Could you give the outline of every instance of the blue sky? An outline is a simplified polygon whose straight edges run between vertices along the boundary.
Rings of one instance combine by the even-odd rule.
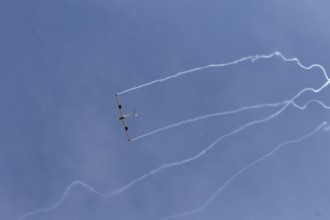
[[[327,80],[321,68],[304,69],[294,61],[286,63],[279,55],[253,62],[248,59],[235,65],[205,69],[119,95],[125,112],[137,109],[141,116],[137,119],[127,119],[131,133],[134,138],[167,126],[190,119],[214,113],[225,112],[262,104],[283,103],[276,107],[256,108],[184,124],[131,142],[127,141],[121,122],[116,120],[119,114],[114,95],[122,91],[187,70],[212,64],[228,63],[249,56],[260,54],[269,55],[278,50],[287,58],[297,57],[305,67],[317,63],[329,70],[330,32],[328,28],[330,2],[325,1],[285,0],[273,1],[226,1],[222,0],[186,1],[67,0],[52,1],[48,0],[14,1],[0,0],[0,209],[1,219],[17,220],[62,219],[80,220],[95,219],[153,220],[201,209],[196,213],[172,219],[226,219],[230,220],[251,219],[282,219],[321,220],[330,218],[329,133],[324,131],[322,123],[329,120],[328,86],[316,93],[307,90],[293,101],[300,106],[310,103],[304,111],[291,104],[270,120],[260,123],[252,123],[267,118],[284,107],[283,101],[291,99],[305,88],[320,88]],[[279,149],[275,153],[249,168],[251,164],[275,149]],[[304,140],[290,144],[280,145],[300,138]],[[125,186],[138,178],[142,179],[133,185]],[[121,194],[114,194],[118,189],[125,189]],[[211,197],[213,202],[202,208]],[[196,157],[209,148],[206,154]],[[226,137],[211,145],[222,136]]]

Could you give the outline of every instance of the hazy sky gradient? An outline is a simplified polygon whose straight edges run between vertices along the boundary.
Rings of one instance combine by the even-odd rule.
[[[137,1],[129,0],[57,0],[0,0],[0,219],[16,220],[27,213],[52,206],[60,200],[66,188],[75,181],[82,181],[102,193],[109,193],[106,197],[99,196],[80,185],[71,188],[66,197],[56,209],[29,216],[25,220],[87,220],[94,219],[153,220],[200,208],[231,176],[286,141],[298,139],[312,132],[324,121],[330,122],[329,111],[315,102],[302,111],[290,105],[279,115],[271,120],[248,127],[216,143],[213,148],[196,160],[173,167],[165,167],[199,154],[220,137],[241,128],[253,121],[269,117],[284,106],[253,109],[186,124],[128,143],[121,122],[116,120],[119,114],[114,95],[119,92],[196,67],[229,62],[251,55],[268,54],[279,51],[289,58],[297,56],[306,67],[317,62],[330,72],[329,16],[330,2],[323,0],[236,1],[222,0]],[[320,68],[304,70],[293,62],[285,62],[277,56],[252,62],[248,61],[224,67],[207,69],[119,95],[126,114],[137,108],[140,118],[127,120],[132,136],[136,137],[181,121],[213,113],[232,111],[243,107],[289,100],[306,87],[318,88],[326,81]],[[228,185],[203,211],[177,219],[188,220],[242,220],[292,220],[330,220],[329,132],[320,131],[300,142],[287,145],[265,160],[243,173]],[[302,106],[311,99],[319,100],[330,107],[328,86],[319,93],[307,92],[297,98],[296,103]],[[158,174],[150,175],[118,195],[110,194],[163,165]]]

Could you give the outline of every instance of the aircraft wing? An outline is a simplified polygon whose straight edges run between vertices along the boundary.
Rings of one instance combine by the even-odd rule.
[[[116,98],[118,106],[120,112],[120,116],[123,117],[124,117],[124,114],[122,110],[122,106],[119,101],[118,95],[116,93]]]
[[[128,131],[128,128],[125,117],[124,119],[122,119],[124,126],[125,131],[129,141],[131,141],[130,135]]]
[[[120,113],[120,117],[121,115],[120,120],[124,121],[123,122],[125,131],[129,141],[131,141],[130,135],[128,131],[128,128],[125,116],[122,110],[122,106],[119,101],[118,95],[116,93],[116,98]]]

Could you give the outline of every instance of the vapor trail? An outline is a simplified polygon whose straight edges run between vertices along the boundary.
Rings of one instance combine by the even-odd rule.
[[[201,67],[177,73],[177,74],[145,84],[126,90],[117,94],[122,94],[131,91],[159,82],[163,82],[172,78],[175,78],[181,75],[186,74],[213,67],[221,67],[236,64],[243,61],[250,60],[253,62],[259,59],[267,59],[272,57],[275,55],[281,57],[284,61],[291,62],[296,62],[302,69],[308,70],[317,67],[321,69],[324,75],[327,80],[321,87],[317,89],[311,88],[305,88],[303,89],[289,101],[284,101],[283,104],[284,105],[280,110],[269,116],[263,119],[259,120],[252,121],[233,131],[222,136],[217,139],[209,146],[199,153],[194,156],[175,162],[163,165],[141,176],[122,187],[112,192],[107,193],[103,193],[99,192],[92,187],[88,185],[88,184],[78,180],[73,182],[67,186],[64,192],[59,200],[49,207],[40,209],[24,214],[17,219],[19,220],[23,220],[34,215],[45,212],[51,211],[59,207],[69,194],[72,188],[79,185],[85,188],[95,194],[99,196],[114,196],[119,194],[127,190],[139,182],[148,177],[161,171],[161,170],[173,167],[190,162],[202,156],[208,151],[213,148],[216,143],[225,138],[233,135],[253,125],[265,122],[270,120],[276,117],[280,114],[291,104],[295,107],[299,109],[304,109],[312,102],[316,102],[320,104],[330,110],[330,108],[320,101],[316,100],[312,100],[307,103],[303,106],[297,105],[294,101],[297,97],[301,96],[304,92],[311,91],[315,93],[318,93],[330,84],[330,81],[325,70],[322,66],[318,64],[314,64],[307,67],[301,64],[297,58],[286,58],[279,52],[275,52],[269,55],[261,55],[251,56],[245,57],[235,61],[229,63],[219,64],[211,64],[207,66]],[[280,104],[278,103],[274,103],[274,105]],[[271,105],[270,103],[265,105]]]
[[[329,110],[330,110],[330,106],[325,105],[322,101],[318,100],[310,100],[307,102],[302,106],[297,105],[295,102],[292,102],[292,105],[297,108],[301,110],[302,110],[306,109],[308,105],[312,103],[316,103],[322,106],[322,108]]]
[[[37,214],[54,210],[59,207],[62,203],[67,197],[72,188],[77,187],[75,186],[80,186],[88,190],[96,195],[103,197],[116,196],[132,187],[136,184],[144,179],[161,171],[161,170],[184,164],[189,162],[194,159],[196,159],[204,154],[213,147],[216,143],[222,139],[240,131],[254,124],[263,122],[267,120],[271,117],[278,113],[278,112],[264,119],[248,123],[241,127],[223,136],[222,136],[212,143],[209,147],[205,149],[201,152],[193,157],[184,160],[171,163],[167,164],[164,164],[158,168],[151,171],[143,175],[132,181],[128,184],[118,189],[111,192],[102,193],[96,190],[91,186],[84,182],[79,180],[75,181],[68,185],[59,200],[55,202],[55,203],[48,207],[39,209],[31,212],[25,213],[16,220],[23,220]],[[307,109],[308,105],[314,102],[319,104],[326,109],[330,109],[330,106],[325,105],[324,103],[318,100],[309,100],[304,106],[300,106],[292,102],[293,106],[301,110]],[[330,126],[323,128],[327,131],[330,130]],[[283,111],[285,107],[284,107],[279,111]],[[287,104],[287,101],[282,102]]]
[[[102,193],[96,190],[91,186],[84,182],[77,180],[79,181],[75,181],[68,185],[65,190],[60,199],[52,205],[46,208],[42,208],[31,212],[29,212],[19,217],[18,220],[22,220],[32,216],[38,214],[45,212],[51,211],[59,207],[61,204],[67,197],[72,188],[76,186],[80,186],[99,196],[103,196],[104,197],[112,195],[108,193]]]
[[[157,220],[163,220],[174,219],[182,217],[191,215],[202,211],[208,207],[216,197],[220,193],[230,184],[237,178],[246,171],[274,154],[286,145],[298,143],[312,136],[322,129],[325,131],[329,131],[330,130],[330,126],[326,126],[328,122],[323,122],[315,129],[311,132],[297,139],[290,140],[283,143],[279,145],[271,151],[268,153],[260,157],[249,164],[238,171],[223,183],[209,198],[203,205],[198,208],[188,211],[160,218]]]
[[[258,55],[254,56],[250,56],[244,57],[234,61],[226,63],[220,64],[210,64],[208,65],[195,68],[179,72],[173,75],[163,78],[155,80],[126,90],[118,93],[118,95],[122,94],[146,87],[152,85],[156,83],[161,83],[171,79],[173,79],[183,75],[199,71],[211,68],[219,67],[223,67],[232,65],[237,64],[244,61],[251,60],[257,60],[257,58],[256,58]],[[275,55],[275,53],[274,53],[267,55],[262,55],[269,58]]]
[[[327,85],[330,83],[328,82],[322,86],[318,89],[306,88],[302,90],[282,107],[282,108],[269,116],[262,119],[256,120],[249,122],[238,128],[226,134],[219,137],[207,147],[203,150],[195,155],[182,160],[164,164],[155,169],[152,170],[140,176],[122,187],[119,188],[112,193],[119,194],[126,191],[133,186],[146,178],[159,172],[163,170],[182,165],[193,161],[199,158],[205,154],[210,150],[220,141],[226,138],[238,133],[251,126],[269,121],[279,115],[291,104],[295,107],[301,110],[305,110],[310,103],[316,102],[327,108],[325,109],[330,109],[330,107],[326,105],[320,101],[316,100],[312,100],[308,102],[303,106],[300,106],[296,104],[293,104],[295,99],[303,93],[307,91],[312,91],[316,93],[318,92]]]
[[[325,69],[322,65],[318,64],[313,64],[309,66],[306,66],[301,63],[299,59],[295,57],[291,58],[287,58],[280,52],[275,52],[276,56],[278,56],[283,60],[287,62],[294,62],[300,67],[306,70],[309,70],[313,68],[319,68],[321,69],[324,76],[327,81],[329,81],[330,80]],[[260,58],[263,58],[261,54]],[[258,57],[257,59],[259,59]]]
[[[132,139],[131,141],[135,141],[148,136],[180,126],[186,124],[202,120],[213,117],[224,116],[226,115],[238,113],[247,110],[257,109],[269,107],[278,107],[286,104],[290,101],[281,101],[283,102],[265,104],[261,104],[257,105],[247,106],[237,109],[229,111],[213,113],[212,114],[208,114],[189,119],[174,123],[158,129],[152,131],[144,134]],[[309,100],[304,106],[300,106],[298,105],[294,102],[292,102],[293,106],[301,110],[306,108],[306,106],[313,102],[320,104],[323,108],[328,109],[330,108],[329,106],[327,106],[322,102],[318,100]]]
[[[322,86],[317,89],[311,88],[304,88],[291,99],[289,101],[285,101],[285,105],[281,109],[267,117],[262,119],[256,120],[249,122],[238,128],[216,139],[213,143],[197,154],[182,160],[161,165],[157,168],[150,171],[140,176],[122,187],[119,188],[112,193],[119,194],[127,190],[132,187],[136,184],[144,179],[161,171],[162,170],[185,164],[195,160],[203,156],[206,152],[210,150],[220,141],[235,134],[240,132],[245,129],[253,125],[263,123],[271,120],[279,115],[291,104],[295,107],[301,110],[305,110],[308,105],[313,102],[316,102],[327,108],[325,109],[330,109],[330,108],[320,101],[316,100],[312,100],[306,103],[304,106],[300,106],[294,103],[295,99],[301,96],[304,92],[311,91],[317,93],[324,89],[324,88],[330,84],[330,80],[325,82]]]
[[[132,141],[136,141],[137,140],[154,134],[173,128],[186,124],[190,123],[209,118],[213,117],[222,116],[238,113],[247,110],[258,109],[268,107],[278,107],[280,106],[288,103],[288,101],[282,101],[284,102],[265,104],[261,104],[257,105],[247,106],[234,110],[222,112],[220,112],[204,115],[182,121],[163,127],[153,131],[147,133],[132,139]]]
[[[122,94],[131,91],[144,87],[151,85],[155,83],[167,81],[167,80],[178,77],[182,75],[214,67],[222,67],[237,64],[244,61],[249,60],[254,62],[260,59],[269,59],[275,56],[280,57],[283,61],[288,62],[294,62],[300,67],[305,70],[309,70],[313,68],[320,68],[328,84],[330,80],[325,69],[322,65],[318,64],[313,64],[309,66],[303,65],[297,57],[289,58],[285,57],[282,53],[277,51],[268,55],[263,55],[247,56],[232,62],[220,64],[212,64],[205,66],[192,69],[180,72],[176,74],[141,85],[124,91],[117,94]],[[231,114],[246,110],[267,107],[276,107],[285,104],[286,101],[278,103],[264,104],[252,106],[247,106],[239,109],[226,112],[212,114],[201,116],[183,121],[175,123],[153,131],[144,134],[132,139],[132,142],[148,136],[185,124],[197,121],[211,117],[213,117]]]
[[[318,64],[314,64],[309,66],[306,66],[302,65],[298,58],[287,58],[280,52],[277,51],[267,55],[255,55],[247,56],[231,62],[218,64],[211,64],[179,72],[173,75],[163,78],[155,80],[123,91],[118,93],[118,95],[130,92],[139,89],[158,83],[161,83],[166,81],[172,79],[188,74],[207,69],[214,68],[224,67],[226,66],[235,65],[242,62],[250,60],[250,61],[254,62],[260,59],[269,59],[275,56],[279,57],[284,61],[289,62],[293,62],[297,63],[297,65],[306,70],[309,70],[315,67],[320,68],[322,71],[326,79],[329,80],[329,78],[324,67]]]

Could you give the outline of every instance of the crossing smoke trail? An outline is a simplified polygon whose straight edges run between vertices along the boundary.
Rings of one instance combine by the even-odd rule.
[[[294,98],[295,99],[300,96],[303,92],[308,91],[312,91],[316,93],[320,91],[324,86],[324,85],[328,85],[328,82],[323,85],[323,86],[318,89],[306,88],[300,92],[282,108],[276,112],[265,118],[249,122],[238,128],[228,133],[217,138],[213,143],[197,154],[188,158],[182,160],[169,163],[161,165],[156,169],[154,169],[143,175],[139,177],[122,187],[114,191],[114,194],[120,194],[126,191],[133,186],[146,178],[155,174],[165,169],[167,169],[182,165],[193,161],[201,157],[214,147],[218,142],[224,139],[240,132],[251,126],[269,121],[274,118],[281,114],[291,103],[294,103]],[[300,106],[296,104],[292,105],[301,110],[305,110],[310,103],[314,102],[318,103],[322,106],[326,106],[326,109],[330,109],[330,107],[326,105],[320,101],[316,100],[311,100],[303,106]]]
[[[281,109],[267,117],[263,119],[252,121],[216,139],[213,143],[203,150],[197,154],[188,158],[182,160],[161,165],[157,168],[152,170],[147,173],[142,175],[124,186],[114,191],[115,194],[119,194],[127,190],[136,184],[144,179],[161,171],[162,170],[167,169],[188,163],[197,159],[204,155],[208,151],[212,149],[217,143],[225,138],[229,137],[253,125],[263,123],[271,120],[279,115],[291,104],[295,107],[301,110],[304,110],[310,102],[303,106],[300,106],[295,103],[295,99],[296,99],[306,92],[309,91],[316,93],[320,92],[322,90],[327,87],[330,83],[330,79],[329,79],[325,70],[321,65],[317,64],[312,65],[307,67],[301,64],[297,58],[286,58],[278,52],[273,53],[281,57],[286,61],[290,62],[293,61],[295,62],[304,69],[308,70],[314,67],[317,67],[321,69],[324,75],[327,80],[322,86],[317,89],[311,88],[307,88],[309,87],[303,89],[292,98],[288,101],[284,101],[284,105]],[[326,106],[321,102],[319,100],[318,104],[322,103],[321,106]],[[258,55],[258,59],[263,57],[265,55],[259,56]],[[255,61],[255,57],[252,61]]]
[[[39,209],[31,212],[26,213],[18,218],[18,220],[23,220],[34,215],[54,210],[60,206],[61,204],[67,197],[72,188],[79,186],[85,188],[96,195],[103,197],[116,196],[132,187],[136,184],[149,176],[153,175],[159,172],[164,169],[169,168],[180,165],[184,163],[191,162],[187,159],[193,159],[189,158],[184,160],[168,164],[165,164],[156,169],[153,170],[143,175],[126,185],[118,189],[111,192],[103,193],[96,190],[91,186],[84,182],[80,181],[75,181],[68,185],[59,200],[52,205],[46,208]],[[307,109],[308,105],[314,102],[320,105],[325,109],[330,110],[330,106],[325,105],[324,103],[318,100],[309,100],[304,106],[300,106],[292,102],[293,106],[301,110]],[[176,218],[180,217],[184,215],[193,214],[200,211],[200,208],[195,210],[187,212],[179,215],[171,216],[171,218]],[[222,139],[240,131],[243,130],[244,126],[228,134],[221,137]],[[195,156],[199,157],[206,153],[207,149],[206,149],[198,155]],[[330,126],[324,128],[325,132],[330,130]],[[263,122],[265,119],[263,120],[255,121],[254,124]],[[214,143],[208,147],[213,147],[213,145],[221,139],[219,138]],[[246,124],[245,128],[252,125],[253,122],[250,122],[250,125]],[[162,219],[170,219],[168,216]],[[210,203],[210,201],[205,207]]]
[[[118,195],[132,187],[137,183],[148,177],[161,171],[161,170],[177,166],[186,163],[190,162],[200,157],[213,147],[217,143],[221,140],[225,138],[235,134],[253,125],[265,122],[271,120],[279,115],[291,104],[295,107],[299,109],[304,110],[311,102],[316,102],[326,109],[330,109],[330,107],[326,106],[323,102],[316,100],[312,100],[307,103],[303,106],[299,106],[293,101],[307,91],[311,91],[315,93],[318,93],[330,84],[330,81],[325,70],[322,66],[318,64],[314,64],[307,67],[301,64],[297,58],[287,58],[283,56],[280,52],[276,52],[269,55],[260,55],[245,57],[235,61],[229,63],[221,64],[213,64],[203,67],[196,68],[191,70],[184,71],[160,80],[156,80],[146,84],[126,90],[117,94],[122,94],[131,91],[159,82],[163,82],[170,79],[175,78],[181,75],[186,74],[213,67],[221,67],[236,64],[243,61],[250,60],[254,62],[259,59],[267,59],[272,57],[275,55],[281,57],[284,61],[291,62],[296,62],[302,69],[308,70],[316,67],[321,69],[327,81],[318,89],[310,88],[305,88],[301,90],[298,94],[294,96],[291,100],[282,102],[283,107],[278,111],[263,119],[252,121],[237,129],[227,134],[220,137],[216,140],[213,143],[198,154],[192,157],[183,160],[162,165],[162,166],[147,173],[134,180],[122,187],[118,189],[108,193],[103,193],[99,192],[92,187],[85,183],[81,181],[75,181],[68,185],[59,200],[52,205],[47,208],[43,208],[30,212],[24,214],[17,219],[19,220],[23,220],[30,217],[40,213],[51,211],[59,207],[66,198],[73,187],[80,186],[85,188],[96,195],[105,197]],[[278,103],[273,104],[274,105],[282,106]],[[264,104],[270,106],[271,104]]]
[[[268,107],[277,107],[282,105],[287,104],[288,101],[284,101],[284,102],[275,103],[265,104],[256,105],[243,107],[238,109],[229,111],[223,112],[214,113],[201,116],[189,119],[175,123],[161,128],[147,133],[132,139],[132,141],[136,141],[137,140],[154,134],[173,128],[186,124],[194,122],[213,117],[222,116],[238,113],[247,110],[258,109]]]
[[[293,62],[297,63],[298,66],[306,70],[312,69],[312,68],[316,67],[321,69],[326,79],[329,80],[329,78],[324,67],[318,64],[314,64],[307,67],[301,64],[301,63],[298,58],[287,58],[280,52],[277,51],[267,55],[255,55],[244,57],[234,61],[226,63],[218,64],[211,64],[204,66],[191,69],[179,72],[173,75],[163,78],[155,80],[126,90],[118,93],[116,94],[120,95],[126,93],[152,85],[157,83],[161,83],[166,81],[172,79],[188,74],[212,68],[216,68],[228,66],[233,65],[235,65],[242,62],[250,60],[252,62],[254,62],[260,59],[269,59],[275,56],[279,57],[284,61],[289,62]]]
[[[266,104],[262,104],[250,106],[243,107],[238,109],[224,112],[220,112],[204,115],[197,117],[178,122],[158,129],[147,133],[132,139],[131,141],[135,141],[142,138],[170,129],[186,124],[199,121],[205,119],[213,117],[223,116],[227,115],[241,112],[247,110],[264,108],[269,107],[278,107],[289,103],[289,101],[284,101],[282,102]],[[323,108],[328,109],[330,108],[327,106],[322,102],[318,100],[309,100],[304,106],[300,106],[298,105],[294,102],[292,102],[293,106],[301,110],[305,109],[307,105],[308,105],[313,102],[320,104]]]
[[[297,139],[290,140],[283,143],[279,145],[271,151],[268,153],[260,157],[238,171],[223,183],[209,198],[203,205],[198,208],[188,211],[168,216],[157,219],[158,220],[163,220],[176,219],[182,217],[191,215],[202,211],[207,208],[218,195],[220,193],[229,185],[236,179],[245,172],[254,166],[258,164],[274,154],[279,150],[287,145],[291,144],[295,144],[305,140],[306,139],[314,135],[319,131],[323,129],[323,131],[327,131],[326,132],[330,130],[330,126],[327,126],[327,122],[324,122],[311,132]]]
[[[190,158],[184,160],[162,165],[158,168],[151,171],[141,176],[122,187],[118,189],[111,192],[105,193],[100,192],[96,190],[91,186],[81,181],[74,181],[68,186],[66,188],[60,199],[55,203],[49,207],[36,210],[32,212],[27,213],[21,216],[18,220],[23,220],[33,215],[45,212],[51,211],[59,207],[61,203],[65,200],[72,188],[76,186],[80,186],[85,188],[91,192],[97,195],[102,197],[106,197],[118,195],[122,193],[132,187],[139,182],[145,179],[150,176],[155,174],[161,171],[161,170],[177,166],[184,164],[196,159],[204,154],[210,149],[219,141],[224,138],[239,132],[248,127],[254,124],[261,123],[268,119],[270,117],[266,117],[268,118],[262,120],[251,122],[219,138],[211,145],[202,152]],[[310,100],[302,106],[297,105],[296,103],[292,102],[293,106],[301,110],[305,110],[310,104],[314,102],[320,105],[325,109],[330,110],[330,106],[327,106],[322,102],[318,100]],[[273,105],[273,107],[282,105],[278,103]],[[289,103],[289,101],[284,101],[283,104]],[[272,107],[272,104],[267,105]],[[203,119],[198,119],[201,120]]]
[[[288,62],[294,62],[300,67],[305,70],[309,70],[313,68],[320,68],[326,80],[329,82],[330,80],[325,69],[322,65],[318,64],[313,64],[309,66],[303,65],[298,58],[289,58],[285,57],[282,53],[277,51],[268,55],[262,55],[248,56],[228,63],[218,64],[213,64],[184,71],[178,73],[164,78],[152,81],[148,83],[137,86],[119,93],[117,94],[122,94],[154,84],[167,81],[167,80],[175,78],[185,74],[191,73],[202,70],[210,68],[219,67],[223,67],[237,64],[244,61],[250,60],[254,62],[260,59],[269,59],[275,56],[280,57],[283,61]],[[226,112],[218,113],[211,114],[198,117],[175,123],[176,124],[169,125],[159,129],[144,134],[132,139],[132,142],[148,136],[185,124],[197,121],[211,117],[226,115],[240,112],[245,110],[261,108],[266,107],[276,107],[285,104],[286,100],[284,102],[268,104],[264,104],[252,106],[247,106],[240,109],[235,110]]]

